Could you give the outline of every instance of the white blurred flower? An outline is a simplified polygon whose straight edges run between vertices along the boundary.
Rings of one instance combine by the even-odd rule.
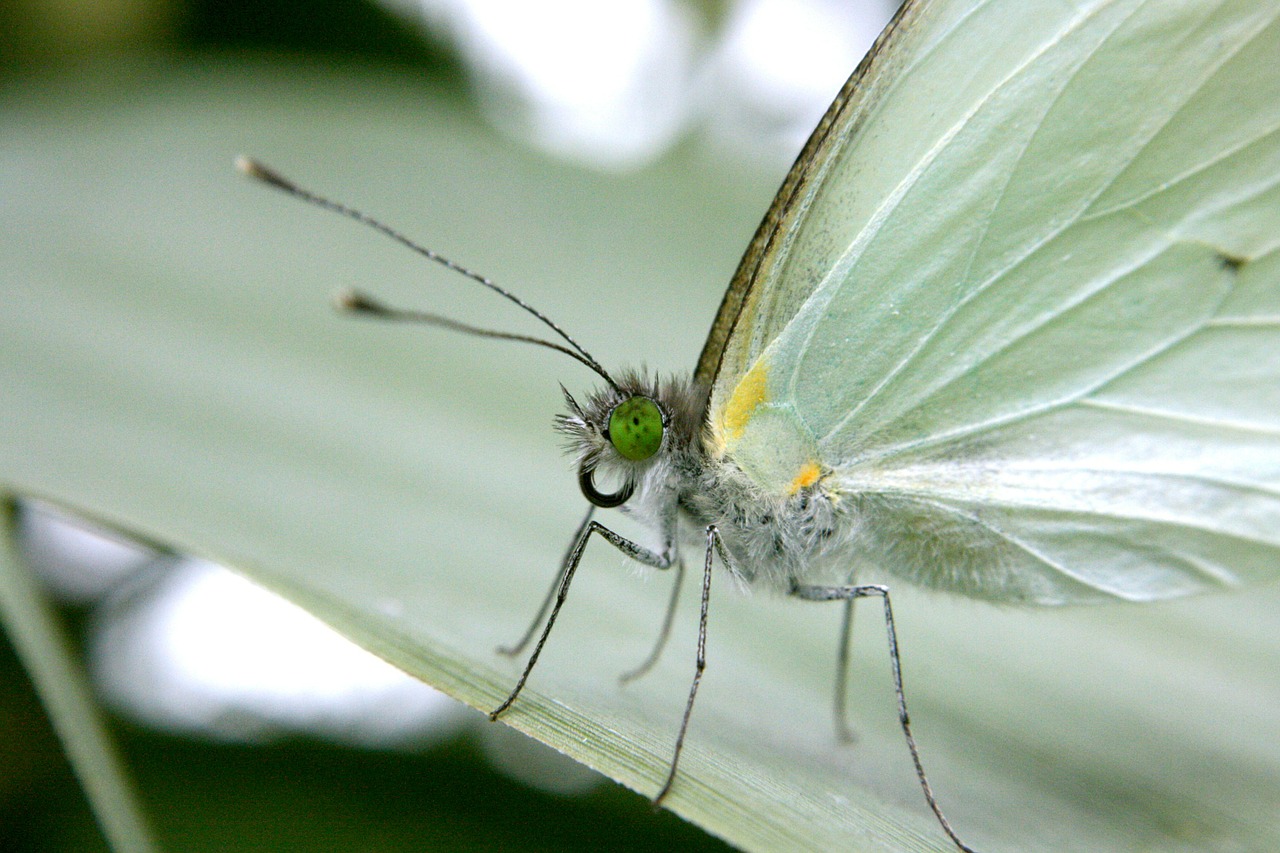
[[[561,157],[601,168],[632,168],[656,158],[692,128],[706,127],[713,137],[754,159],[788,163],[831,99],[887,21],[896,3],[891,0],[741,0],[733,6],[719,33],[701,34],[689,6],[676,0],[562,0],[382,0],[387,5],[450,37],[473,74],[481,107],[497,126]]]
[[[449,34],[473,72],[482,108],[495,124],[559,156],[604,168],[621,167],[651,159],[667,148],[684,125],[695,44],[693,22],[682,6],[661,0],[542,0],[532,3],[503,0],[422,0],[422,11],[428,22]]]
[[[296,605],[213,563],[181,558],[157,571],[150,586],[106,607],[91,645],[92,669],[101,689],[118,709],[159,728],[238,740],[259,740],[285,732],[301,731],[367,746],[415,745],[451,734],[464,720],[465,708],[354,644]]]

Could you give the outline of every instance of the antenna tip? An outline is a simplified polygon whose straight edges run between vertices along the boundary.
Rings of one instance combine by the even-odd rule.
[[[335,293],[332,299],[335,309],[343,312],[377,314],[386,314],[386,308],[371,298],[353,289],[348,288]]]
[[[291,192],[295,187],[292,183],[276,172],[258,161],[244,155],[240,155],[235,160],[235,165],[238,171],[249,177]]]

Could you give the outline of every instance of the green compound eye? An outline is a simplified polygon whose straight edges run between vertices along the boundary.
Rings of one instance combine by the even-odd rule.
[[[634,461],[644,460],[656,453],[661,444],[664,429],[661,411],[653,400],[637,395],[617,405],[609,415],[608,436],[615,449],[625,458]]]

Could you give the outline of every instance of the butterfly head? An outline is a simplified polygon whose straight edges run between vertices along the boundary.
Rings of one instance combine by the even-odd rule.
[[[635,375],[622,377],[616,386],[608,386],[595,393],[581,405],[565,390],[568,412],[557,417],[557,428],[569,438],[569,451],[577,458],[580,486],[585,497],[597,507],[617,507],[630,499],[641,479],[666,453],[670,446],[672,415],[657,382]],[[621,484],[614,492],[601,491],[595,483],[598,474]]]

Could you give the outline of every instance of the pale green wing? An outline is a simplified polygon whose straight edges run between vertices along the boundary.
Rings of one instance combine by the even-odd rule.
[[[728,398],[762,350],[786,325],[821,281],[821,272],[835,262],[849,243],[836,233],[798,224],[807,222],[807,213],[816,194],[828,194],[837,183],[826,176],[842,159],[842,152],[855,127],[893,77],[892,63],[912,49],[901,46],[922,31],[913,22],[923,4],[907,0],[836,96],[789,171],[740,262],[718,310],[696,366],[695,380],[711,389],[707,417],[708,423],[719,424]],[[842,190],[862,191],[874,201],[875,187],[869,184]],[[800,258],[805,268],[785,275],[781,272]],[[832,225],[848,224],[838,219]]]
[[[723,448],[768,491],[786,491],[814,461],[864,511],[863,552],[882,569],[936,587],[994,599],[1055,603],[1113,597],[1146,601],[1280,573],[1280,162],[1280,5],[1273,0],[1048,2],[993,0],[986,3],[928,3],[916,9],[872,98],[841,130],[847,137],[768,266],[766,290],[805,292],[804,302],[769,339],[749,346],[753,356],[710,414]]]

